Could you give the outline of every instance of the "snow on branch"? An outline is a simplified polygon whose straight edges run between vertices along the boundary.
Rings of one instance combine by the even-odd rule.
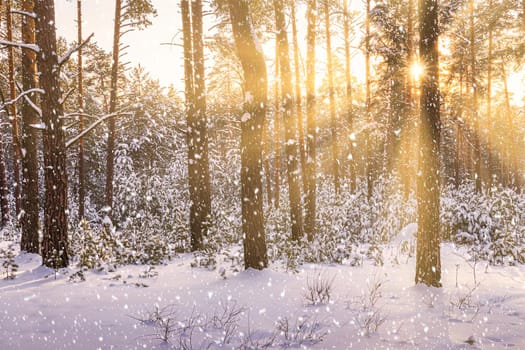
[[[58,62],[59,66],[63,65],[71,56],[74,53],[80,49],[87,44],[94,35],[94,33],[93,33],[87,37],[82,43],[72,48],[66,52],[63,56],[59,58]]]
[[[28,49],[38,53],[40,52],[40,47],[34,44],[30,44],[14,42],[1,39],[0,40],[0,45],[3,45],[7,47],[16,47]]]
[[[45,93],[43,89],[37,88],[32,88],[21,93],[15,98],[11,100],[7,101],[3,103],[3,106],[6,106],[11,105],[17,102],[20,98],[24,97],[29,94],[34,93],[39,93],[43,94]]]
[[[42,110],[28,97],[30,96],[24,95],[24,98],[26,102],[27,102],[29,106],[31,106],[34,111],[40,116],[41,119],[42,115]]]
[[[36,13],[32,12],[30,12],[19,10],[11,10],[12,15],[13,14],[17,14],[32,18],[36,20],[37,18],[37,17]]]
[[[115,117],[126,115],[133,115],[133,113],[131,112],[117,112],[109,114],[108,114],[101,117],[95,121],[80,133],[68,141],[66,143],[66,148],[68,148],[75,144],[77,142],[83,137],[98,126],[100,124],[106,120]]]
[[[45,90],[37,88],[32,89],[25,91],[24,92],[22,88],[18,82],[15,82],[17,87],[20,92],[20,93],[19,97],[23,97],[26,102],[41,118],[42,116],[42,112],[40,108],[29,98],[28,94],[31,92],[38,92],[42,94],[45,94]]]
[[[75,88],[73,87],[69,89],[62,98],[59,99],[59,104],[62,105],[63,105],[68,98],[75,90]]]

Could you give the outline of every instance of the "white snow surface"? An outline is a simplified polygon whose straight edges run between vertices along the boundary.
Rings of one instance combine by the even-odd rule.
[[[179,349],[179,338],[173,330],[168,342],[163,342],[153,321],[143,322],[156,308],[171,310],[168,316],[178,329],[184,326],[187,318],[192,315],[210,320],[226,305],[244,308],[228,345],[220,343],[225,331],[204,322],[194,330],[192,348],[199,349],[211,344],[211,349],[237,349],[249,333],[253,344],[275,332],[276,322],[287,318],[292,325],[301,320],[320,324],[315,335],[323,337],[321,343],[286,341],[283,333],[277,332],[271,349],[291,348],[340,349],[525,349],[525,266],[491,267],[480,261],[476,265],[476,282],[466,251],[451,244],[441,244],[443,289],[414,284],[415,258],[399,251],[400,241],[412,239],[417,226],[412,224],[403,229],[391,244],[383,246],[384,266],[374,266],[371,261],[365,261],[363,266],[329,265],[302,265],[298,273],[286,272],[276,265],[262,271],[251,270],[234,272],[228,262],[223,261],[216,271],[190,267],[193,257],[189,254],[183,255],[162,266],[154,267],[159,275],[141,278],[148,266],[121,266],[114,272],[87,271],[85,282],[74,283],[67,281],[77,268],[61,269],[56,275],[54,270],[41,266],[41,257],[31,254],[19,254],[15,261],[21,266],[14,280],[0,279],[0,349]],[[318,275],[333,281],[330,302],[310,306],[304,297],[308,283]],[[383,320],[376,331],[366,334],[364,325],[368,315],[374,314]],[[367,309],[365,301],[373,284],[381,284],[376,303]]]

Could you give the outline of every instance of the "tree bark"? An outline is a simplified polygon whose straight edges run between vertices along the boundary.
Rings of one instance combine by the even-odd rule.
[[[243,85],[245,96],[243,107],[243,115],[241,119],[241,187],[242,209],[242,226],[244,237],[244,256],[245,268],[263,269],[268,266],[268,261],[264,226],[262,186],[262,132],[266,115],[267,103],[267,76],[264,55],[253,32],[253,28],[250,19],[249,4],[248,0],[229,0],[230,17],[232,25],[237,52],[241,62],[244,73],[244,80]]]
[[[111,72],[110,91],[109,114],[115,113],[117,105],[118,81],[119,67],[120,45],[121,13],[121,0],[115,0],[114,34],[113,41],[112,65]],[[113,211],[113,190],[114,168],[115,137],[115,118],[110,118],[108,122],[108,136],[107,145],[106,168],[105,203],[109,210]]]
[[[488,46],[487,69],[487,152],[488,158],[487,163],[488,177],[488,189],[490,190],[492,186],[493,175],[492,162],[492,95],[492,66],[493,44],[493,34],[492,25],[490,24],[488,36]],[[489,0],[488,6],[489,10],[489,13],[492,13],[493,1]]]
[[[267,118],[265,118],[265,122],[263,130],[263,147],[264,169],[266,183],[267,201],[268,207],[271,207],[273,198],[272,193],[272,185],[270,165],[269,141],[268,136],[269,128],[269,124]]]
[[[190,135],[190,143],[189,147],[194,147],[193,158],[189,160],[191,170],[190,175],[195,177],[196,187],[190,189],[190,195],[192,200],[192,204],[190,208],[190,224],[192,235],[192,250],[198,250],[203,248],[204,237],[208,235],[208,228],[211,218],[211,197],[208,152],[208,141],[206,107],[205,78],[203,36],[202,7],[202,0],[192,0],[191,5],[192,33],[193,65],[194,101],[194,110],[192,114],[188,116],[188,131]]]
[[[313,240],[315,230],[316,214],[316,140],[317,136],[316,125],[316,103],[315,80],[316,69],[315,65],[317,20],[316,16],[317,10],[317,4],[316,0],[308,0],[307,7],[307,50],[306,67],[307,71],[306,78],[306,117],[307,135],[306,144],[307,160],[304,174],[305,178],[305,231],[309,241]]]
[[[471,106],[474,125],[474,156],[475,178],[475,191],[480,193],[482,189],[482,183],[481,164],[482,160],[480,140],[481,134],[478,106],[478,89],[476,81],[476,76],[477,72],[476,65],[475,29],[474,18],[474,0],[470,0],[469,5],[469,24],[470,30],[469,34],[470,48],[470,63],[471,67],[470,72],[470,80],[472,95]]]
[[[414,0],[409,0],[407,6],[408,6],[407,27],[407,63],[406,86],[406,121],[403,123],[404,127],[402,131],[403,137],[403,145],[402,164],[405,169],[401,169],[401,181],[403,184],[404,196],[405,200],[408,200],[411,188],[411,179],[414,173],[411,163],[413,152],[413,137],[416,123],[415,119],[414,100],[413,92],[414,86],[414,78],[411,72],[412,66],[416,63],[415,59],[414,40]]]
[[[61,94],[59,82],[59,71],[56,41],[54,0],[36,0],[34,9],[37,17],[35,25],[36,37],[36,42],[40,49],[37,58],[40,86],[45,92],[42,96],[41,100],[42,120],[45,126],[43,133],[45,180],[44,229],[43,235],[42,254],[43,262],[46,266],[56,268],[66,267],[69,263],[68,252],[67,188],[66,154],[64,129],[62,120],[63,110],[61,103]]]
[[[299,150],[301,166],[301,174],[304,174],[304,170],[306,165],[306,160],[305,147],[303,121],[302,101],[301,84],[301,78],[299,56],[299,48],[298,44],[296,20],[295,7],[295,2],[291,2],[291,12],[292,32],[294,52],[295,83],[295,103],[297,119],[297,128],[298,132]],[[304,180],[304,175],[303,178],[303,188],[305,187]]]
[[[13,102],[10,106],[10,114],[12,130],[13,169],[15,208],[16,216],[19,215],[21,207],[21,198],[20,194],[21,190],[20,171],[20,162],[21,156],[19,140],[19,131],[17,109],[17,105]],[[10,99],[14,100],[17,96],[15,80],[14,76],[15,72],[14,63],[14,46],[8,46],[8,59],[9,81]],[[11,42],[13,41],[11,7],[11,0],[6,0],[6,21],[7,41]]]
[[[285,26],[285,19],[283,11],[283,4],[282,0],[274,0],[274,4],[278,42],[279,62],[281,74],[281,89],[283,112],[283,117],[285,129],[285,145],[286,155],[287,177],[289,189],[289,196],[292,232],[291,240],[300,240],[304,235],[303,227],[299,165],[299,159],[296,132],[297,122],[295,118],[293,109],[294,105],[293,97],[292,80],[289,55],[289,48],[287,34]]]
[[[354,144],[355,143],[353,131],[354,126],[353,123],[353,101],[352,92],[351,69],[350,34],[350,15],[348,7],[348,0],[343,0],[344,23],[343,24],[345,55],[345,68],[346,90],[346,112],[350,135],[349,154],[349,164],[350,186],[351,193],[355,193],[357,187],[355,159],[353,152]]]
[[[420,101],[419,156],[419,172],[417,188],[418,210],[418,226],[415,282],[437,287],[441,287],[440,236],[440,173],[439,169],[440,143],[440,101],[439,84],[438,29],[438,7],[437,0],[423,0],[419,9],[420,23],[420,39],[419,48],[422,62],[425,68],[425,72],[422,78],[422,88]]]
[[[370,0],[366,0],[365,36],[365,103],[366,107],[365,116],[366,125],[365,148],[365,156],[366,162],[365,167],[367,182],[367,196],[368,200],[371,200],[373,193],[373,169],[372,150],[371,127],[372,118],[371,117],[371,88],[370,65],[370,54],[371,50],[370,45]]]
[[[37,144],[38,136],[37,130],[30,125],[38,123],[38,118],[37,114],[27,101],[23,98],[21,112],[22,116],[21,131],[21,147],[25,150],[22,154],[21,162],[22,168],[22,197],[20,221],[22,233],[21,238],[21,250],[33,253],[39,253],[39,193]],[[22,49],[22,85],[24,92],[37,87],[36,54],[32,50]],[[22,16],[22,42],[29,44],[35,44],[35,24],[34,19],[27,16]],[[34,11],[34,0],[22,0],[22,10],[29,13]],[[36,96],[30,94],[29,98],[35,98]]]
[[[508,88],[507,77],[505,65],[502,61],[501,66],[502,76],[504,88],[505,104],[505,111],[507,126],[510,136],[506,143],[506,164],[507,162],[506,171],[506,182],[507,186],[515,186],[518,190],[520,186],[519,179],[519,174],[517,170],[517,159],[515,147],[516,138],[515,131],[514,120],[510,103],[510,97]]]
[[[325,31],[326,37],[327,72],[328,78],[328,88],[330,108],[330,124],[332,141],[331,139],[331,149],[332,175],[333,177],[335,194],[339,196],[340,192],[339,165],[339,147],[338,130],[335,101],[335,94],[333,78],[333,71],[331,43],[330,22],[329,0],[324,0]]]
[[[279,86],[280,78],[279,47],[277,34],[276,33],[275,44],[275,69],[274,92],[274,142],[275,164],[275,189],[274,193],[275,207],[279,209],[280,201],[281,170],[281,110],[280,91]]]
[[[6,173],[6,167],[4,154],[3,149],[3,138],[0,134],[0,196],[1,222],[1,226],[4,227],[9,221],[9,215],[8,192],[9,192],[8,187]]]
[[[84,147],[84,143],[83,138],[80,138],[78,146],[78,175],[79,179],[78,196],[78,217],[80,221],[84,218],[85,206],[85,170]],[[79,48],[78,53],[78,65],[77,69],[78,75],[77,77],[78,81],[78,90],[77,101],[79,113],[79,123],[78,132],[82,133],[84,126],[84,118],[83,114],[84,110],[83,95],[83,71],[82,48]],[[77,41],[79,44],[83,42],[82,35],[82,0],[77,0]]]

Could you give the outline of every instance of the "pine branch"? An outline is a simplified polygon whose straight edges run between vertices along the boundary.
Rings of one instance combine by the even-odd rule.
[[[17,14],[32,18],[36,20],[37,18],[37,17],[36,13],[32,12],[30,12],[19,10],[11,10],[12,15],[13,14]]]
[[[68,141],[66,143],[66,148],[68,148],[75,144],[77,142],[100,124],[106,120],[111,118],[126,115],[131,115],[134,113],[128,112],[117,112],[109,114],[108,114],[101,117],[97,120],[95,121],[89,126],[80,133]]]
[[[29,94],[37,92],[43,94],[46,92],[42,89],[38,88],[34,88],[24,91],[18,95],[18,96],[11,100],[4,102],[3,101],[3,106],[6,106],[14,104],[21,98],[24,97]]]
[[[40,51],[40,47],[34,44],[30,44],[14,42],[1,39],[0,40],[0,45],[3,45],[7,47],[16,47],[28,49],[35,52],[35,53],[39,53]]]
[[[58,62],[59,66],[61,66],[66,62],[68,61],[72,54],[79,50],[80,49],[87,44],[94,35],[94,33],[93,33],[87,37],[82,43],[72,48],[63,56],[59,58]]]

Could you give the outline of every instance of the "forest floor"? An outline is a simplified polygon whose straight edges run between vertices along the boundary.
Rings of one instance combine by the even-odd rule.
[[[123,266],[112,272],[86,271],[82,282],[77,274],[76,283],[69,280],[79,270],[73,268],[56,271],[43,267],[39,255],[21,254],[14,259],[20,266],[15,279],[0,279],[0,349],[264,349],[299,348],[334,349],[525,349],[525,266],[496,267],[466,259],[466,251],[451,244],[441,244],[443,289],[414,285],[415,258],[402,249],[409,247],[416,226],[411,223],[390,244],[383,246],[383,266],[376,266],[371,259],[360,266],[334,265],[302,265],[297,272],[288,272],[275,265],[262,271],[249,270],[235,273],[226,261],[214,271],[191,267],[193,255],[182,255],[163,266]]]

